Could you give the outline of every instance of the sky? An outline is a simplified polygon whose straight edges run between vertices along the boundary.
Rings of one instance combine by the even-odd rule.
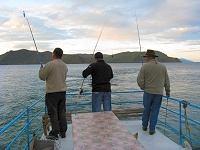
[[[62,48],[65,54],[73,54],[82,53],[91,54],[98,51],[102,52],[104,54],[114,54],[127,51],[134,52],[146,51],[148,49],[158,50],[164,53],[170,57],[183,58],[197,62],[200,62],[200,0],[26,0],[5,0],[0,2],[0,55],[12,50],[26,49],[36,51],[29,27],[30,26],[37,48],[39,52],[49,51],[52,52],[54,48],[58,47]],[[25,11],[25,18],[23,15],[23,11]]]

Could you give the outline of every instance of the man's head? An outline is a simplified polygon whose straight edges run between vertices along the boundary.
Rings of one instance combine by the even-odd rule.
[[[97,52],[96,54],[95,52],[94,58],[97,60],[102,60],[103,58],[103,54],[101,52]]]
[[[53,58],[57,59],[61,59],[63,54],[63,50],[60,48],[55,48],[53,52]]]
[[[154,58],[159,56],[155,55],[155,51],[150,49],[148,49],[143,57],[145,57],[148,62],[150,59],[156,59]]]
[[[154,58],[159,56],[155,55],[155,51],[150,49],[148,49],[143,57],[154,57]]]

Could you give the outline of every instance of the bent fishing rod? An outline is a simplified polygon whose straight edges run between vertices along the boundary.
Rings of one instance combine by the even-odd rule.
[[[98,38],[94,49],[93,52],[90,62],[92,61],[92,59],[94,56],[95,51],[97,47],[99,41],[104,28],[107,21],[106,20],[102,28],[102,29]],[[83,92],[83,87],[82,89],[83,85],[83,84],[85,80],[85,78],[84,78],[81,85],[79,92],[77,96],[76,103],[78,102],[79,97]]]
[[[143,58],[141,50],[141,45],[140,40],[139,29],[137,20],[137,16],[135,12],[136,21],[138,34],[138,37],[140,49],[140,53],[142,64],[143,66]]]
[[[25,14],[25,11],[23,11],[23,15],[25,19],[26,18],[28,24],[32,37],[36,50],[37,51],[38,59],[41,65],[41,67],[43,67],[42,63],[39,52],[37,48],[37,46],[32,32],[28,19]]]

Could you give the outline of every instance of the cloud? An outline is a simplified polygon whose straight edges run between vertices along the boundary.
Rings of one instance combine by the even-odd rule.
[[[28,19],[36,42],[41,51],[51,50],[56,46],[65,47],[67,53],[86,52],[90,54],[95,45],[104,23],[107,20],[105,27],[102,34],[97,49],[112,53],[116,53],[122,51],[139,51],[137,26],[136,21],[136,16],[137,16],[139,31],[139,35],[141,39],[142,48],[144,51],[148,48],[157,49],[161,49],[166,53],[182,49],[183,50],[196,50],[200,49],[199,42],[200,22],[199,18],[200,10],[200,1],[192,0],[189,2],[186,0],[150,0],[152,1],[144,0],[137,1],[129,0],[124,1],[120,0],[103,0],[99,1],[89,0],[75,0],[77,1],[68,0],[46,1],[42,0],[37,2],[33,1],[24,2],[22,1],[3,1],[0,6],[1,11],[0,18],[0,36],[4,38],[0,38],[0,48],[2,53],[2,49],[34,48],[33,42],[26,19],[23,16],[22,12],[25,11]],[[12,43],[6,48],[7,43]]]

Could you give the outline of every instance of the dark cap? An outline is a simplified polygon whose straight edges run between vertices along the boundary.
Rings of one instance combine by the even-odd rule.
[[[96,52],[98,53],[95,53],[94,57],[98,59],[99,58],[103,58],[103,54],[100,52]]]
[[[150,57],[148,56],[153,57],[157,57],[159,56],[155,55],[155,51],[150,49],[149,48],[146,52],[146,54],[142,57]]]

